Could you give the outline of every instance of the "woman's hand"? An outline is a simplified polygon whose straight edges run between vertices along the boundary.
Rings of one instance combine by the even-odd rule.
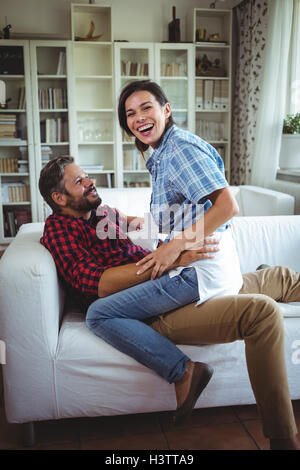
[[[203,259],[214,258],[212,253],[218,251],[218,240],[212,237],[209,237],[204,240],[204,244],[201,248],[197,249],[182,251],[182,244],[180,244],[179,240],[174,240],[162,245],[156,250],[145,257],[136,264],[138,266],[142,266],[137,272],[138,276],[152,267],[151,280],[161,276],[164,272],[179,266],[185,266],[196,260]]]

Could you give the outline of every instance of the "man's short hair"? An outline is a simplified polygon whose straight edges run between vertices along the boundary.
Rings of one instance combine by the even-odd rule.
[[[59,192],[64,193],[65,191],[64,183],[63,179],[64,175],[64,168],[68,165],[74,162],[74,157],[67,155],[63,155],[52,158],[45,166],[41,171],[39,181],[39,189],[42,196],[45,201],[51,208],[55,212],[60,212],[60,208],[54,201],[52,197],[52,192]]]

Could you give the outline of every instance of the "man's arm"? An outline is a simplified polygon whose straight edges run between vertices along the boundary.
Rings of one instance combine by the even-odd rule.
[[[98,297],[104,297],[146,281],[150,279],[152,270],[151,268],[139,275],[137,275],[138,268],[135,263],[131,263],[124,265],[110,268],[104,271],[100,279],[98,286]],[[192,262],[201,259],[213,258],[213,253],[219,250],[217,246],[218,242],[216,239],[211,238],[205,240],[205,244],[200,250],[188,250],[182,253],[169,269],[173,269],[179,266],[187,266]]]

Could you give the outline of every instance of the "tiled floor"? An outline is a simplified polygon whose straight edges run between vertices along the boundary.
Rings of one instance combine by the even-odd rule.
[[[263,437],[260,422],[254,405],[195,410],[188,421],[183,426],[176,428],[172,423],[172,416],[170,412],[94,418],[87,418],[65,419],[56,421],[38,422],[37,427],[38,442],[33,449],[40,450],[227,450],[249,450],[268,449],[268,441]],[[0,449],[5,450],[22,449],[19,425],[6,423],[3,405],[3,396],[1,391],[0,424]],[[300,400],[293,402],[298,427],[300,430]],[[1,373],[0,378],[2,384]]]

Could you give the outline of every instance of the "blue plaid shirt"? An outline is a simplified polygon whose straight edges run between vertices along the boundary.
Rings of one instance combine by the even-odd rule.
[[[216,150],[209,144],[199,137],[174,125],[167,130],[159,147],[155,150],[147,161],[146,166],[152,176],[152,192],[150,209],[154,219],[160,231],[169,233],[175,230],[183,230],[196,221],[212,204],[208,197],[213,192],[228,186],[225,176],[223,160]],[[189,217],[183,216],[186,207],[191,209]],[[170,207],[176,208],[170,213]],[[223,230],[227,227],[223,226]]]

